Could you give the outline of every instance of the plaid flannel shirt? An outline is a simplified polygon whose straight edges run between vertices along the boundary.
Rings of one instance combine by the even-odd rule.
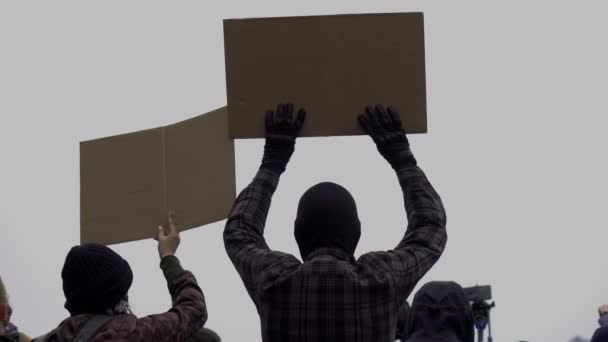
[[[404,237],[394,250],[366,253],[357,260],[343,252],[327,248],[318,249],[302,263],[293,255],[271,250],[266,243],[263,236],[265,223],[272,196],[278,184],[280,175],[262,167],[249,186],[240,193],[230,213],[224,232],[225,247],[260,315],[262,336],[264,341],[347,341],[352,342],[375,341],[394,341],[398,311],[417,283],[439,258],[443,251],[447,240],[446,229],[446,215],[441,200],[420,168],[416,166],[397,171],[399,182],[403,191],[408,224]]]

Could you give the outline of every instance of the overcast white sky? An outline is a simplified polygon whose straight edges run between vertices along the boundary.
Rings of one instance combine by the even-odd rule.
[[[608,86],[607,6],[604,1],[486,1],[266,1],[57,1],[48,2],[8,1],[0,2],[0,219],[1,225],[0,272],[9,290],[17,324],[33,336],[49,331],[66,317],[60,274],[66,251],[79,240],[79,141],[170,124],[225,105],[222,18],[348,13],[425,11],[429,135],[410,137],[414,154],[445,202],[448,215],[449,243],[441,260],[423,280],[456,280],[464,286],[492,284],[497,305],[493,315],[495,341],[566,341],[575,334],[590,336],[596,327],[596,306],[607,301],[605,194],[607,190],[606,90]],[[309,186],[324,180],[336,181],[351,190],[358,203],[363,233],[357,254],[394,247],[404,233],[405,215],[396,178],[367,137],[302,139],[275,196],[266,231],[267,240],[273,248],[298,254],[292,228],[298,199]],[[227,341],[259,340],[259,321],[253,305],[225,253],[221,240],[224,221],[184,233],[179,255],[184,266],[196,274],[208,300],[209,326]],[[171,302],[159,268],[155,242],[151,240],[114,246],[130,262],[136,278],[130,293],[135,312],[140,315],[165,311]],[[237,185],[239,192],[252,179],[262,154],[262,140],[236,142]]]

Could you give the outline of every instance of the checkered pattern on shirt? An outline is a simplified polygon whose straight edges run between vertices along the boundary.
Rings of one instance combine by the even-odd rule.
[[[326,248],[318,249],[303,263],[292,255],[270,250],[263,237],[264,228],[273,193],[276,189],[280,175],[268,170],[261,168],[250,185],[240,193],[229,216],[224,233],[225,247],[260,315],[263,341],[346,341],[353,342],[376,341],[394,341],[398,309],[411,292],[416,284],[439,258],[446,244],[446,215],[440,198],[419,167],[410,167],[396,172],[403,192],[408,224],[404,237],[395,249],[384,252],[371,252],[363,255],[356,261],[343,252]]]

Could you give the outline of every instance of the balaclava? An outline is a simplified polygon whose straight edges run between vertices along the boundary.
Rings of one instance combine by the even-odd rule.
[[[304,193],[299,202],[294,234],[299,247],[302,258],[306,259],[312,251],[324,247],[341,250],[353,256],[359,240],[361,232],[355,201],[350,193],[342,186],[329,182],[323,182],[312,187]]]
[[[65,308],[73,315],[81,313],[105,313],[107,309],[111,309],[125,297],[132,283],[133,277],[132,271],[127,261],[106,246],[94,244],[87,244],[73,247],[67,255],[62,272],[63,288],[66,299]]]

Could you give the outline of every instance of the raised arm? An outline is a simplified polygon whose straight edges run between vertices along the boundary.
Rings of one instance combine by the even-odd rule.
[[[202,328],[208,317],[204,295],[192,273],[183,269],[175,254],[180,242],[179,233],[173,221],[173,217],[169,215],[169,230],[167,234],[163,227],[159,227],[158,248],[161,259],[160,266],[166,279],[168,287],[172,300],[172,308],[166,313],[144,317],[137,320],[137,340],[162,341],[183,341]]]
[[[387,252],[374,252],[363,255],[359,260],[362,264],[378,265],[384,270],[390,271],[394,278],[398,288],[399,295],[397,299],[400,304],[406,299],[417,283],[432,266],[436,263],[443,251],[447,240],[446,229],[446,215],[441,199],[419,167],[411,151],[403,129],[399,114],[395,109],[390,107],[386,111],[382,106],[366,107],[366,113],[359,116],[359,122],[372,138],[381,154],[390,164],[396,172],[403,192],[405,208],[408,221],[407,229],[403,238],[395,249]]]
[[[272,196],[278,184],[280,176],[284,171],[289,160],[295,149],[295,140],[300,131],[305,119],[306,112],[302,109],[298,112],[297,117],[293,118],[294,106],[290,104],[278,104],[276,112],[270,111],[266,112],[266,139],[263,158],[260,168],[252,182],[239,194],[228,217],[224,232],[224,241],[226,250],[236,269],[243,281],[251,297],[257,305],[256,290],[269,274],[276,274],[298,265],[299,261],[291,255],[270,250],[263,236],[265,224],[271,201]],[[276,267],[272,272],[265,272],[271,267]]]

